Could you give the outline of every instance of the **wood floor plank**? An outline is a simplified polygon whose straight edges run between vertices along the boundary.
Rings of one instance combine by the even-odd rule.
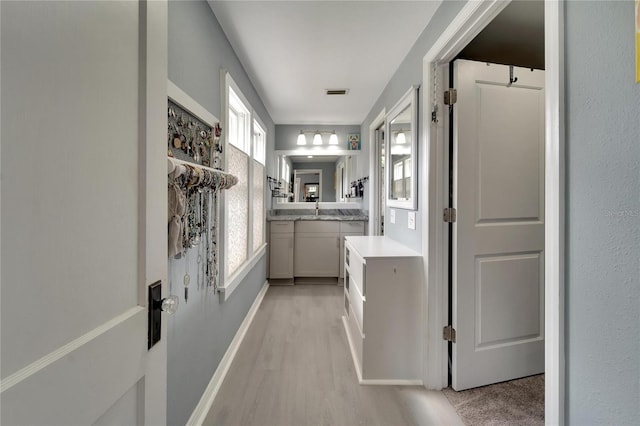
[[[279,426],[294,425],[462,425],[462,422],[441,392],[429,391],[419,386],[365,386],[358,383],[356,374],[341,318],[343,311],[343,288],[332,285],[270,286],[205,420],[205,425],[275,425]]]

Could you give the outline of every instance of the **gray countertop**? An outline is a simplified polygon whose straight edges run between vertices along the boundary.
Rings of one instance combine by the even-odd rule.
[[[315,209],[280,209],[268,211],[267,217],[267,221],[297,221],[301,220],[314,221],[368,221],[368,215],[364,212],[358,209],[323,209],[321,208],[318,215],[316,215]]]
[[[319,214],[318,216],[314,215],[303,214],[297,215],[289,214],[284,215],[267,215],[267,221],[297,221],[301,220],[326,221],[368,221],[368,216],[363,214],[357,215],[337,215]]]

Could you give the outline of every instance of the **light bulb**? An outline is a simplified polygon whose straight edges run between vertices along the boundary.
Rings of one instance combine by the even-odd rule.
[[[329,141],[329,145],[337,145],[339,144],[337,136],[335,132],[335,130],[331,135]]]
[[[322,145],[323,143],[322,138],[319,132],[316,132],[313,139],[313,145]]]
[[[406,142],[406,140],[404,132],[400,131],[396,136],[396,144],[405,144]]]
[[[297,139],[297,145],[305,145],[307,144],[305,134],[304,136],[303,132],[300,132],[300,133]]]

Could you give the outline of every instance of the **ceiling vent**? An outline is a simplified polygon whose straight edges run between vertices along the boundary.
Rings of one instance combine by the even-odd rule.
[[[348,94],[349,89],[326,89],[326,95],[344,95]]]

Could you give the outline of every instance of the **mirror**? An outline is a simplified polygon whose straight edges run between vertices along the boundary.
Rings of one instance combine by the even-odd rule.
[[[323,184],[323,169],[315,169],[297,168],[300,167],[298,163],[294,163],[294,181],[293,202],[310,202],[323,201],[322,182]],[[303,163],[315,166],[321,166],[323,163]]]
[[[417,208],[416,186],[417,170],[417,113],[417,87],[412,87],[410,91],[389,111],[387,122],[387,133],[386,151],[389,155],[386,170],[386,182],[387,206],[413,210]]]
[[[325,202],[339,202],[360,201],[351,197],[350,182],[357,179],[355,172],[357,162],[356,158],[358,153],[334,150],[330,152],[304,151],[275,151],[277,162],[278,178],[282,185],[282,192],[288,193],[290,197],[277,199],[278,204],[288,203]]]

